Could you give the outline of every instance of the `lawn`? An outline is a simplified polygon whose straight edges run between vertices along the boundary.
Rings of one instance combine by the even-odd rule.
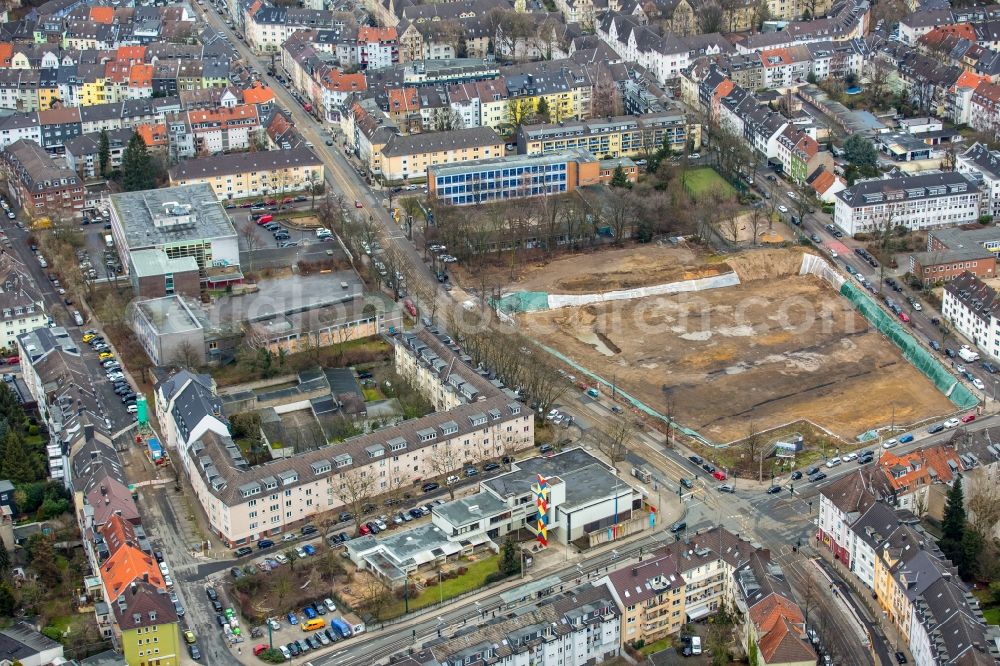
[[[1000,624],[1000,605],[994,603],[994,598],[992,593],[989,589],[983,588],[978,588],[973,591],[974,596],[979,600],[982,611],[987,624],[994,625]]]
[[[484,586],[486,577],[490,574],[498,570],[499,555],[494,555],[485,559],[463,564],[468,570],[464,575],[448,580],[444,580],[440,586],[436,585],[427,587],[414,598],[409,600],[410,611],[438,603],[443,599],[447,600]],[[392,604],[387,607],[381,615],[386,619],[394,618],[403,614],[405,606],[403,601],[394,599]],[[423,579],[432,577],[429,572],[422,575]]]
[[[639,651],[641,654],[648,656],[666,649],[672,646],[672,639],[668,636],[654,642],[645,644]]]
[[[691,170],[686,173],[684,182],[686,187],[690,194],[696,198],[718,191],[724,195],[731,197],[736,195],[735,189],[718,174],[713,168],[706,167]]]
[[[364,398],[365,402],[369,402],[378,401],[383,399],[382,395],[378,389],[373,387],[362,387],[362,391]]]

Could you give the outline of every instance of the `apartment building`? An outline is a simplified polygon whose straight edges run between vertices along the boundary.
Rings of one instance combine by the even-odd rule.
[[[812,70],[812,53],[806,44],[782,48],[767,49],[760,52],[759,56],[762,63],[763,87],[771,89],[784,89],[803,84]]]
[[[324,447],[251,467],[231,439],[224,412],[208,378],[181,373],[156,385],[156,407],[166,443],[189,476],[197,499],[207,515],[210,528],[229,545],[249,544],[263,537],[288,532],[325,513],[342,510],[346,475],[371,477],[373,494],[384,494],[419,483],[435,476],[430,460],[447,450],[456,471],[466,464],[503,456],[504,452],[526,449],[533,445],[533,415],[505,392],[482,379],[438,338],[428,333],[421,334],[425,346],[419,351],[397,343],[396,358],[416,353],[422,364],[439,367],[437,391],[457,392],[459,404],[448,410],[346,440],[335,447]],[[405,375],[412,363],[397,359],[399,373]],[[439,398],[438,404],[455,404],[453,399]],[[462,385],[470,383],[477,393],[465,389]]]
[[[111,604],[116,620],[123,656],[129,666],[155,665],[160,666],[176,666],[181,663],[184,649],[181,641],[178,617],[173,603],[167,593],[144,581],[138,581],[125,588]]]
[[[686,116],[677,109],[662,113],[653,113],[636,116],[621,116],[604,119],[569,121],[556,124],[526,125],[519,128],[517,135],[518,153],[522,155],[538,155],[564,152],[573,149],[583,149],[599,159],[626,157],[640,157],[657,150],[665,145],[675,152],[682,152],[688,144],[694,145],[696,149],[700,144],[700,125],[687,123]]]
[[[244,33],[246,42],[257,54],[274,53],[280,50],[281,45],[297,31],[305,29],[336,28],[343,22],[334,11],[288,7],[278,7],[254,3],[246,8],[244,23]]]
[[[438,165],[454,164],[495,157],[504,156],[504,142],[491,127],[477,127],[424,134],[409,135],[391,134],[381,151],[380,174],[387,182],[400,182],[405,180],[426,177],[428,168]]]
[[[981,214],[991,216],[996,220],[1000,220],[1000,151],[990,149],[983,144],[976,142],[966,150],[956,155],[955,162],[955,168],[959,173],[967,174],[978,184],[981,194]]]
[[[621,638],[619,634],[620,613],[605,586],[582,586],[541,600],[518,613],[516,618],[504,615],[486,620],[476,628],[459,630],[453,634],[439,636],[423,643],[421,648],[391,659],[392,666],[436,666],[443,664],[505,663],[514,666],[583,666],[608,662],[621,654]]]
[[[1000,318],[1000,300],[996,291],[970,272],[966,272],[945,284],[942,301],[942,316],[960,333],[975,344],[983,354],[996,359],[1000,358],[1000,327],[997,322]]]
[[[849,235],[874,232],[888,225],[914,230],[968,224],[978,220],[980,207],[980,188],[963,174],[956,172],[942,172],[860,182],[836,194],[834,223]]]
[[[231,108],[226,107],[209,110],[194,110],[187,112],[187,123],[193,136],[195,150],[200,154],[213,155],[224,152],[248,150],[259,137],[261,126],[256,107],[248,105],[239,105]]]
[[[452,205],[474,205],[487,202],[527,198],[549,194],[561,194],[575,191],[579,187],[594,185],[611,179],[603,175],[613,173],[614,168],[602,169],[602,163],[585,150],[577,148],[554,153],[531,156],[515,155],[446,166],[432,166],[428,171],[428,195]],[[630,159],[623,157],[620,161],[629,180],[634,182],[638,176],[638,169]]]
[[[21,139],[5,147],[0,155],[0,163],[7,186],[8,193],[15,204],[31,219],[47,215],[58,214],[74,217],[82,215],[84,204],[84,188],[82,180],[72,169],[60,165],[36,142],[26,139]]]
[[[678,569],[673,554],[664,554],[646,559],[629,568],[623,568],[613,572],[598,582],[598,585],[607,585],[621,614],[621,635],[624,642],[633,643],[643,641],[650,643],[669,635],[678,633],[687,621],[684,605],[685,597],[684,591],[685,581]]]
[[[969,105],[969,114],[968,123],[971,128],[994,137],[1000,135],[1000,85],[989,82],[980,82],[972,93]]]
[[[129,275],[134,269],[133,253],[142,250],[161,250],[168,258],[193,257],[197,263],[202,286],[222,287],[242,280],[237,236],[233,223],[209,184],[199,183],[145,191],[113,194],[110,199],[111,232],[116,250]]]
[[[44,306],[44,301],[34,282],[28,274],[26,268],[9,253],[5,252],[0,258],[0,352],[6,352],[8,356],[13,355],[17,348],[17,337],[36,329],[46,326],[48,319]]]
[[[287,150],[266,151],[226,154],[183,161],[169,171],[171,187],[199,184],[208,184],[220,200],[226,200],[299,192],[309,195],[314,187],[324,183],[324,167],[322,162],[310,148],[304,146]]]
[[[835,559],[840,560],[849,569],[852,563],[853,537],[850,527],[862,514],[876,502],[876,497],[868,480],[862,474],[851,474],[838,479],[824,488],[820,502],[817,535],[817,540],[831,550]]]
[[[67,166],[84,178],[93,178],[105,175],[100,173],[100,154],[101,132],[95,132],[81,135],[65,142],[65,148],[64,156]],[[134,130],[130,128],[105,130],[108,138],[109,156],[108,165],[109,171],[120,169],[122,157]]]

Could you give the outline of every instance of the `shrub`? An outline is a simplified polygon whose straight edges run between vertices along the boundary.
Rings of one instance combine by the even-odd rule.
[[[269,649],[262,652],[259,656],[259,658],[266,662],[273,663],[283,663],[285,660],[283,654],[277,649]]]
[[[29,436],[35,436],[39,434],[39,427],[36,425],[29,425],[27,429],[27,432]]]
[[[468,568],[464,566],[460,566],[457,570],[458,575],[464,575],[468,572]]]
[[[499,582],[504,580],[510,576],[498,571],[491,573],[487,575],[483,584],[487,585]]]
[[[432,579],[429,579],[425,580],[424,585],[427,587],[431,587],[436,586],[438,583],[437,577]]]

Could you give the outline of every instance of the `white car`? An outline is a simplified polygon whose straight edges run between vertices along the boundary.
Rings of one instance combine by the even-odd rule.
[[[948,429],[954,428],[960,425],[960,420],[956,418],[952,418],[944,422],[944,427]]]
[[[985,390],[985,386],[983,382],[978,378],[973,378],[972,382],[975,387],[976,388],[980,390]]]
[[[308,556],[304,549],[302,547],[298,547],[295,552],[300,559],[304,559]]]
[[[136,414],[137,412],[137,405],[133,404],[127,406],[127,412],[130,414]]]
[[[857,454],[852,452],[843,456],[842,459],[844,462],[848,462],[853,460],[857,458]]]
[[[781,213],[786,213],[788,212],[788,208],[786,206],[782,205],[778,205],[777,208]]]
[[[689,159],[698,159],[701,157],[699,153],[695,152],[689,154]]]
[[[830,248],[829,251],[829,253],[832,258],[836,258],[839,256],[837,252],[834,249]]]
[[[285,645],[280,645],[278,648],[286,661],[291,661],[292,657],[291,653]]]
[[[882,444],[883,448],[887,449],[895,447],[898,443],[898,440],[894,438],[887,440]]]
[[[267,623],[271,629],[275,631],[280,630],[281,626],[279,622],[274,618],[267,618]]]
[[[797,195],[793,192],[789,191],[785,193],[790,199],[795,200],[797,199]]]
[[[827,461],[826,464],[827,467],[830,468],[836,467],[842,463],[842,459],[839,457],[834,457]]]
[[[334,603],[331,598],[326,598],[323,602],[327,608],[331,612],[336,612],[336,607]]]
[[[289,560],[287,556],[282,553],[278,553],[273,556],[275,560],[281,564],[287,564]]]

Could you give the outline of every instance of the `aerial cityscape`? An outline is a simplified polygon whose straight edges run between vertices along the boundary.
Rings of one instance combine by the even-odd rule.
[[[291,662],[308,666],[983,665],[1000,662],[1000,4],[944,0],[8,0],[0,14],[0,666],[235,666]]]

